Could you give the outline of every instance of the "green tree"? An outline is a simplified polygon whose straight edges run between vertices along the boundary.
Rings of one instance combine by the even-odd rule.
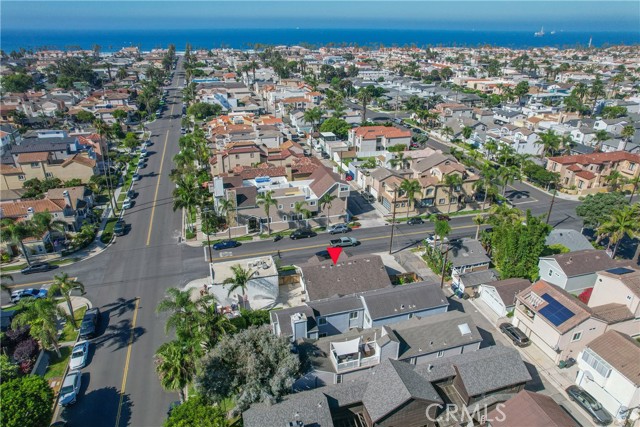
[[[80,110],[75,116],[77,121],[81,123],[89,123],[94,122],[95,118],[94,114],[90,112],[85,110]]]
[[[0,79],[0,85],[2,86],[3,92],[17,92],[21,93],[26,91],[34,87],[34,82],[33,78],[29,75],[22,73],[16,73],[5,76]]]
[[[330,221],[329,211],[332,206],[332,202],[338,197],[335,195],[333,195],[327,192],[318,200],[321,210],[327,209],[326,215],[327,219],[327,225],[329,225]]]
[[[296,215],[298,219],[297,221],[299,226],[303,219],[308,219],[311,215],[311,211],[304,207],[308,204],[304,201],[299,201],[294,203],[294,212]]]
[[[338,118],[334,117],[330,117],[321,124],[320,129],[319,127],[320,132],[332,132],[337,136],[342,139],[346,138],[351,127],[345,120]]]
[[[207,402],[204,398],[196,395],[189,398],[182,404],[173,409],[169,417],[164,423],[164,427],[190,427],[194,426],[203,427],[227,427],[226,415],[219,406],[213,406]]]
[[[524,97],[528,94],[529,90],[529,82],[525,80],[523,80],[517,84],[514,90],[514,94],[518,97],[519,103],[522,104],[523,100]]]
[[[631,185],[632,185],[632,189],[629,200],[629,201],[630,206],[633,202],[634,195],[636,194],[637,189],[640,184],[640,175],[637,176],[629,179],[628,179],[627,183]]]
[[[449,174],[445,176],[444,183],[448,188],[448,195],[449,201],[448,206],[447,213],[450,213],[451,206],[452,202],[451,202],[454,197],[454,191],[456,187],[461,187],[463,183],[463,180],[461,176],[456,174]]]
[[[436,219],[434,227],[434,231],[435,235],[439,237],[438,241],[442,244],[444,240],[445,237],[448,236],[451,230],[451,227],[448,221],[444,220],[438,220]],[[438,246],[437,244],[436,247]]]
[[[228,296],[229,296],[238,289],[242,290],[243,300],[242,304],[244,307],[244,300],[246,293],[248,283],[252,278],[255,274],[255,271],[251,272],[250,270],[244,268],[239,264],[230,267],[233,273],[233,277],[229,277],[223,281],[223,284],[229,284],[231,285],[228,290]]]
[[[462,134],[465,140],[468,140],[471,136],[473,132],[473,130],[471,127],[467,126],[465,126],[462,130]]]
[[[541,153],[541,157],[550,156],[554,154],[559,148],[561,139],[553,130],[547,130],[547,131],[539,135],[540,138],[538,142],[540,144],[543,146],[543,152]]]
[[[314,132],[317,131],[317,125],[322,119],[324,112],[320,107],[315,107],[304,111],[303,116],[304,121],[311,124]]]
[[[177,178],[176,187],[173,191],[173,210],[184,209],[188,213],[185,216],[186,225],[189,230],[193,230],[193,225],[189,219],[190,216],[193,212],[196,206],[200,204],[202,200],[202,192],[200,187],[198,187],[196,179],[192,174]]]
[[[177,288],[169,288],[166,292],[166,297],[159,302],[156,308],[156,312],[161,313],[169,313],[165,326],[165,332],[168,333],[171,329],[175,330],[178,338],[184,341],[192,340],[200,334],[196,326],[199,322],[199,314],[198,306],[191,296],[191,290],[187,290],[183,291]],[[205,303],[207,298],[205,296]]]
[[[27,375],[5,382],[0,385],[0,399],[2,402],[2,410],[0,413],[0,424],[5,427],[41,427],[50,423],[53,413],[54,392],[49,385],[47,380],[40,376],[36,375]]]
[[[628,142],[632,140],[635,134],[635,129],[633,125],[626,125],[622,130],[621,135],[624,140]]]
[[[595,153],[596,152],[600,151],[602,143],[610,138],[610,137],[609,133],[605,130],[597,130],[595,134],[596,144],[594,148]]]
[[[57,325],[59,317],[64,318],[68,317],[58,306],[56,302],[47,298],[33,300],[24,300],[19,303],[19,308],[20,312],[15,316],[12,322],[12,327],[16,329],[21,326],[30,325],[30,334],[34,339],[38,340],[43,348],[49,348],[53,347],[59,358],[60,352],[58,342],[58,332]]]
[[[30,221],[31,225],[36,232],[41,235],[47,232],[50,238],[52,233],[54,230],[59,232],[64,233],[66,226],[66,222],[59,220],[54,220],[51,214],[48,211],[35,213]]]
[[[185,390],[187,386],[193,379],[196,373],[197,367],[197,359],[193,357],[193,347],[200,347],[198,343],[179,340],[174,340],[164,344],[157,349],[155,355],[155,368],[161,383],[163,389],[169,391],[178,391],[182,403],[186,400],[186,395]]]
[[[0,382],[4,382],[9,381],[18,377],[18,366],[10,360],[6,354],[0,354]]]
[[[28,265],[32,265],[29,258],[28,251],[24,245],[23,240],[24,239],[33,235],[33,231],[27,224],[14,221],[8,218],[0,219],[0,234],[2,241],[8,242],[12,244],[19,244]]]
[[[231,336],[225,336],[204,360],[202,370],[196,381],[197,390],[206,398],[214,402],[220,402],[228,397],[234,397],[236,404],[235,412],[243,412],[253,403],[261,401],[274,403],[290,392],[295,379],[299,375],[300,365],[298,357],[290,351],[289,339],[274,335],[265,327],[251,327]]]
[[[265,192],[258,194],[256,200],[257,204],[263,206],[266,216],[268,232],[268,235],[271,235],[271,225],[270,211],[271,207],[277,205],[277,200],[273,198],[274,191],[270,190]]]
[[[473,219],[474,224],[476,224],[476,229],[475,240],[478,240],[480,232],[480,229],[481,225],[485,224],[486,220],[485,216],[481,215],[476,215]]]
[[[116,109],[112,114],[112,116],[116,119],[119,124],[123,124],[122,123],[128,116],[127,112],[121,109]]]
[[[126,136],[125,137],[122,142],[122,143],[129,151],[131,153],[138,147],[139,143],[138,137],[137,137],[135,133],[131,132],[127,132]]]
[[[614,192],[607,193],[599,193],[591,195],[587,195],[584,199],[581,204],[576,207],[576,212],[583,220],[583,226],[587,228],[596,229],[610,217],[614,211],[620,210],[628,203],[623,194]]]
[[[403,179],[400,185],[400,190],[407,198],[407,219],[409,216],[411,205],[415,203],[416,195],[420,195],[422,191],[422,187],[418,180],[412,179]]]
[[[631,238],[635,237],[640,231],[640,205],[632,206],[627,205],[618,210],[614,210],[608,219],[598,227],[598,233],[608,235],[609,237],[609,245],[614,244],[613,251],[611,257],[615,258],[620,242],[624,236]]]
[[[69,277],[70,276],[65,272],[54,276],[54,280],[48,294],[52,296],[60,292],[67,303],[68,309],[70,314],[69,318],[74,328],[77,328],[77,324],[75,319],[74,312],[71,300],[71,293],[74,289],[78,289],[83,295],[85,291],[84,285],[81,282]]]
[[[187,114],[194,116],[197,120],[202,120],[212,116],[218,116],[222,111],[222,107],[217,104],[211,104],[202,102],[198,102],[191,105],[187,110]]]

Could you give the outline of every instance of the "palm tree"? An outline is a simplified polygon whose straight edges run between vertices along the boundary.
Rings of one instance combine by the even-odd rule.
[[[33,235],[33,230],[26,224],[14,221],[8,218],[5,218],[0,221],[0,236],[4,242],[5,241],[15,244],[19,244],[28,265],[31,265],[27,250],[22,240]]]
[[[412,159],[411,157],[405,155],[404,152],[398,152],[395,157],[389,160],[389,162],[390,166],[394,168],[399,166],[399,168],[406,168],[409,161],[413,160]]]
[[[445,126],[442,130],[442,134],[446,139],[450,139],[453,135],[454,133],[453,129],[449,126]]]
[[[185,209],[187,213],[185,217],[186,226],[192,231],[192,225],[189,219],[189,217],[194,208],[199,204],[202,198],[200,189],[197,185],[196,178],[192,175],[186,175],[179,178],[176,182],[176,187],[173,191],[173,196],[174,200],[173,205],[173,210],[181,209]]]
[[[517,178],[519,177],[519,172],[516,168],[512,167],[501,167],[498,171],[498,176],[500,181],[502,185],[502,196],[505,196],[507,186],[511,183]]]
[[[233,277],[229,277],[223,281],[223,284],[232,284],[229,288],[228,295],[229,296],[237,289],[241,289],[243,297],[243,307],[248,283],[257,271],[250,272],[249,270],[245,270],[242,266],[238,264],[230,267],[233,273]]]
[[[34,214],[30,222],[33,226],[34,230],[41,235],[46,231],[50,239],[52,239],[52,234],[53,230],[55,230],[64,233],[66,226],[66,222],[59,220],[54,220],[48,210],[44,212],[39,212]]]
[[[100,137],[100,145],[104,152],[106,163],[106,173],[108,182],[108,186],[107,186],[110,204],[113,211],[115,215],[116,210],[116,206],[113,200],[113,186],[111,174],[111,166],[109,156],[109,152],[108,147],[104,145],[104,137],[109,138],[111,134],[111,129],[107,123],[100,119],[96,119],[93,123],[94,128],[95,127],[96,131]]]
[[[627,125],[622,129],[621,136],[624,140],[628,142],[632,139],[635,134],[635,129],[633,125]]]
[[[330,221],[329,211],[332,206],[332,202],[338,197],[335,195],[333,195],[329,193],[325,193],[318,201],[320,205],[321,210],[324,210],[326,206],[327,207],[327,211],[326,215],[327,221],[327,225],[329,225]]]
[[[314,132],[316,132],[318,123],[322,120],[322,118],[324,111],[318,107],[314,107],[305,111],[303,114],[303,118],[305,122],[311,124]]]
[[[606,181],[610,191],[617,191],[621,184],[623,184],[625,180],[624,176],[618,171],[617,170],[613,170],[610,174],[604,177],[605,182]]]
[[[257,195],[257,201],[256,199],[258,205],[263,205],[266,216],[267,221],[268,235],[271,235],[271,229],[270,225],[271,221],[270,216],[270,212],[271,206],[277,206],[277,200],[273,198],[274,191],[270,190],[265,192],[264,192]]]
[[[548,155],[551,155],[557,151],[560,145],[560,137],[552,130],[548,130],[540,135],[539,145],[540,143],[543,147],[543,150],[541,154],[541,159]]]
[[[488,199],[489,193],[496,189],[494,183],[497,179],[495,169],[486,163],[481,169],[481,179],[477,181],[474,185],[476,190],[481,189],[484,191],[484,197],[482,205],[482,210],[484,210]]]
[[[434,229],[434,233],[440,238],[438,239],[441,246],[443,242],[445,237],[448,236],[451,230],[451,227],[448,221],[444,220],[436,220],[435,222]]]
[[[218,199],[218,207],[221,213],[225,216],[226,222],[227,227],[229,232],[229,239],[231,239],[231,218],[230,214],[233,208],[234,208],[234,204],[231,200],[227,199]]]
[[[294,203],[294,212],[298,218],[303,217],[301,218],[306,219],[310,217],[311,213],[312,212],[304,207],[308,204],[304,201],[299,201]],[[299,226],[300,222],[300,219],[297,220]]]
[[[409,213],[412,203],[414,203],[416,199],[416,194],[421,194],[422,190],[422,186],[420,184],[418,180],[412,179],[404,179],[401,183],[399,188],[401,192],[405,194],[407,198],[407,218],[409,217]]]
[[[638,214],[638,208],[635,206],[626,206],[621,209],[613,212],[608,220],[603,223],[598,229],[599,233],[609,235],[610,244],[615,243],[611,257],[614,259],[620,242],[625,235],[632,239],[640,230],[640,223],[637,218]]]
[[[447,212],[448,214],[450,213],[451,205],[452,198],[455,187],[462,186],[463,181],[460,175],[454,174],[449,174],[445,176],[444,182],[448,189],[448,196],[449,200]]]
[[[373,91],[372,86],[366,86],[361,88],[356,92],[356,97],[362,104],[362,108],[361,123],[364,123],[366,120],[367,105],[372,99],[374,94]]]
[[[219,313],[217,311],[215,300],[206,303],[200,304],[200,325],[202,338],[205,349],[209,350],[213,349],[222,336],[235,331],[235,327],[226,316]]]
[[[155,309],[159,313],[166,312],[170,313],[165,325],[165,333],[174,328],[177,336],[181,339],[194,339],[200,332],[197,327],[199,319],[198,307],[191,297],[191,291],[187,290],[183,291],[177,288],[169,288],[166,292],[167,297],[161,300]],[[213,298],[213,296],[203,296],[205,302]]]
[[[53,283],[49,291],[49,295],[52,296],[59,292],[61,292],[65,300],[66,300],[70,315],[71,322],[74,328],[77,328],[77,324],[75,318],[70,294],[73,289],[79,289],[84,294],[85,290],[84,286],[81,282],[69,277],[66,272],[55,276]]]
[[[58,342],[58,317],[67,318],[66,313],[58,306],[56,302],[48,298],[42,298],[40,299],[24,300],[19,303],[16,316],[13,318],[12,326],[15,330],[19,327],[29,325],[30,327],[30,335],[41,343],[43,348],[48,348],[53,347],[58,357],[61,357]]]
[[[1,289],[7,292],[10,299],[12,290],[11,289],[7,284],[7,282],[13,282],[13,276],[9,274],[1,273],[0,276],[0,285]]]
[[[629,201],[629,205],[632,205],[634,196],[640,183],[640,175],[639,175],[632,178],[628,179],[627,184],[631,184],[632,186],[632,190]]]
[[[482,225],[486,223],[486,220],[484,216],[482,215],[477,215],[473,218],[473,222],[476,224],[477,228],[476,229],[475,240],[477,240],[479,236],[481,224]]]
[[[194,354],[200,346],[196,343],[180,340],[174,340],[164,344],[157,349],[155,355],[155,368],[160,380],[161,386],[168,391],[177,391],[183,403],[186,399],[186,395],[185,390],[195,375],[197,370],[197,359]]]
[[[492,159],[492,154],[496,152],[498,150],[498,146],[496,142],[492,140],[488,140],[484,145],[484,149],[488,159]]]
[[[609,135],[607,131],[605,130],[599,130],[595,132],[596,144],[594,148],[594,152],[596,152],[600,151],[602,142],[607,141],[605,140],[609,139]]]

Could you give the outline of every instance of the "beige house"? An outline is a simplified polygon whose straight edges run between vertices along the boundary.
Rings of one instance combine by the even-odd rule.
[[[640,154],[635,154],[623,151],[605,152],[555,157],[548,158],[547,170],[560,174],[560,182],[563,188],[577,191],[577,194],[583,195],[606,191],[610,184],[606,179],[612,172],[617,171],[623,178],[630,179],[640,175]]]
[[[96,161],[90,158],[84,153],[77,153],[68,157],[64,160],[54,160],[50,152],[35,152],[33,153],[22,153],[17,156],[17,160],[15,165],[8,165],[4,164],[0,166],[0,174],[2,178],[0,181],[0,190],[18,190],[23,188],[24,181],[35,178],[42,180],[49,178],[58,178],[63,181],[67,181],[76,178],[80,179],[83,183],[87,183],[96,171]]]

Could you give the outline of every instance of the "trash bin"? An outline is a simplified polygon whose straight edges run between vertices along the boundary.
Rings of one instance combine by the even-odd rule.
[[[561,360],[559,363],[558,367],[561,369],[562,369],[566,366],[566,362],[565,360]]]

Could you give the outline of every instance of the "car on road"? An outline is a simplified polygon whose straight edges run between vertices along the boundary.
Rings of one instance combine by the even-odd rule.
[[[85,313],[80,326],[80,334],[79,332],[80,339],[87,339],[95,337],[97,332],[97,328],[99,323],[100,311],[97,307],[93,307],[95,308],[88,309]]]
[[[514,344],[519,347],[525,347],[530,345],[530,341],[524,332],[515,326],[509,323],[501,323],[500,326],[500,330],[510,339],[511,339]]]
[[[22,289],[11,292],[11,302],[15,304],[19,302],[23,299],[32,298],[37,299],[46,297],[48,293],[48,289],[25,288],[27,289]]]
[[[130,198],[126,197],[122,205],[122,209],[124,210],[129,209],[133,206],[134,202]]]
[[[73,348],[70,359],[69,365],[69,369],[73,370],[82,368],[86,366],[88,355],[89,345],[89,341],[83,340],[76,343]]]
[[[121,220],[116,221],[116,223],[113,229],[113,233],[117,236],[121,236],[125,234],[126,230],[126,223],[125,221],[120,219]]]
[[[432,247],[440,243],[440,240],[438,236],[434,234],[432,234],[424,240],[428,245],[432,246]],[[443,242],[445,244],[449,242],[449,239],[446,237],[444,237]]]
[[[309,229],[299,229],[295,231],[290,235],[290,239],[295,240],[303,238],[309,238],[316,237],[317,233]]]
[[[353,230],[346,224],[335,224],[328,227],[327,230],[331,235],[342,233],[346,233]]]
[[[237,247],[241,245],[238,241],[230,239],[227,239],[214,244],[213,247],[214,250],[220,250],[229,249]]]
[[[135,181],[139,181],[141,178],[140,174],[136,173],[134,173],[132,177],[132,180]]]
[[[330,240],[330,246],[333,247],[348,247],[357,246],[361,243],[355,238],[351,237],[342,237],[338,239],[334,239]]]
[[[180,130],[181,135],[182,134],[186,134],[186,130],[183,126]]]
[[[444,214],[437,214],[436,217],[437,220],[442,221],[450,221],[451,218],[448,215]]]
[[[59,395],[59,406],[65,406],[70,405],[76,402],[80,390],[81,384],[81,379],[82,375],[79,370],[73,370],[68,373],[63,382]]]
[[[146,167],[146,163],[145,163],[144,159],[140,159],[137,165],[138,169],[144,169]]]
[[[22,275],[23,274],[29,274],[48,271],[57,267],[45,262],[37,262],[39,263],[34,263],[29,266],[28,266],[21,270]]]
[[[134,199],[138,196],[138,194],[135,190],[131,189],[132,190],[128,190],[127,194],[127,198]]]
[[[610,413],[605,409],[602,406],[595,398],[579,386],[571,385],[565,390],[571,400],[575,402],[586,411],[587,411],[592,418],[595,424],[602,425],[608,425],[612,423],[613,419]]]
[[[412,217],[414,218],[410,218],[407,222],[408,225],[415,225],[424,224],[424,221],[419,217]]]

